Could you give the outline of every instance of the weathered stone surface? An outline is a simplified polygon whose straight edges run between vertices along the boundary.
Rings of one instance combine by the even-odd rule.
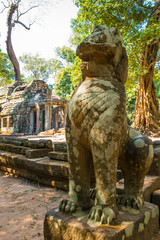
[[[120,210],[117,218],[112,225],[101,225],[98,227],[92,227],[94,226],[92,221],[88,222],[88,218],[83,216],[76,217],[62,213],[56,211],[56,209],[52,209],[46,213],[44,224],[44,239],[47,240],[151,240],[153,235],[158,232],[158,221],[159,215],[158,207],[154,205],[146,202],[141,211],[136,213],[131,213]]]
[[[152,193],[156,190],[160,188],[160,177],[158,176],[145,176],[143,188],[143,196],[145,201],[150,202],[151,200]],[[118,182],[117,182],[116,186],[117,190],[117,193],[121,195],[122,194],[124,193],[124,179],[123,179]]]
[[[0,143],[4,143],[11,144],[19,146],[22,146],[23,144],[23,138],[14,137],[10,136],[6,136],[2,135],[0,137]]]
[[[160,140],[153,140],[153,143],[154,147],[160,147]]]
[[[159,189],[155,191],[154,191],[151,198],[151,202],[159,207],[159,212],[160,210],[160,189]],[[159,215],[159,221],[160,219],[160,213]]]
[[[63,142],[62,143],[58,143],[58,141],[56,144],[55,142],[53,147],[55,151],[60,152],[67,152],[67,144]]]
[[[153,159],[153,145],[150,139],[127,125],[125,83],[127,79],[128,67],[128,60],[125,48],[122,45],[122,41],[119,30],[113,27],[111,28],[101,25],[97,25],[91,34],[82,41],[77,48],[76,54],[82,60],[81,67],[83,80],[72,96],[68,104],[66,122],[66,138],[68,150],[69,166],[70,166],[69,173],[69,200],[63,200],[60,204],[60,210],[71,211],[79,206],[85,209],[90,208],[90,199],[89,192],[91,184],[92,165],[94,168],[96,187],[95,201],[90,213],[89,218],[101,221],[106,224],[116,217],[117,210],[116,197],[117,166],[122,170],[125,181],[124,194],[122,198],[119,198],[119,204],[122,205],[126,204],[131,207],[139,209],[143,204],[143,197],[142,192],[144,177],[150,166]]]
[[[50,151],[50,149],[46,148],[48,149],[42,148],[38,149],[29,149],[25,151],[25,154],[27,158],[37,158],[47,156]]]
[[[38,149],[39,148],[47,148],[52,149],[53,147],[52,141],[50,140],[32,140],[24,139],[23,141],[23,145],[26,147]]]
[[[149,175],[160,176],[160,148],[155,148],[154,151],[154,158],[151,166],[147,174]]]
[[[10,84],[0,88],[0,109],[1,107],[0,116],[0,133],[6,134],[17,134],[21,135],[28,134],[36,134],[42,131],[48,130],[52,128],[58,129],[64,127],[65,121],[65,113],[67,101],[60,99],[60,97],[52,95],[52,91],[49,87],[44,81],[40,80],[35,80],[29,83],[18,82],[20,83],[14,82]]]
[[[63,161],[68,161],[68,154],[64,152],[60,152],[52,151],[53,152],[49,152],[48,155],[50,159],[58,160]]]
[[[49,176],[37,175],[37,173],[32,171],[30,173],[28,170],[24,169],[15,169],[3,166],[0,165],[0,170],[7,172],[12,173],[15,175],[31,180],[35,182],[43,184],[48,186],[52,186],[58,189],[65,190],[65,191],[68,190],[68,182],[63,180],[64,181],[56,180],[56,179]]]
[[[21,146],[14,145],[12,144],[0,143],[0,150],[11,152],[19,154],[25,155],[26,151],[27,149],[28,151],[28,148]]]
[[[64,190],[68,190],[68,164],[67,162],[57,161],[50,161],[48,157],[29,159],[22,155],[4,152],[0,152],[0,168],[1,170],[11,172],[18,175],[19,176],[27,178],[44,184],[53,186]]]
[[[151,200],[151,196],[154,191],[160,188],[160,177],[152,176],[147,176],[146,175],[144,184],[143,189],[144,193],[143,193],[145,201],[146,201],[150,202]]]

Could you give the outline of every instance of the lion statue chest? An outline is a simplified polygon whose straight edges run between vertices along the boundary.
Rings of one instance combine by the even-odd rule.
[[[112,77],[108,77],[101,78],[103,77],[91,78],[87,77],[81,84],[75,92],[69,102],[68,107],[68,116],[67,118],[71,125],[73,129],[73,134],[80,130],[81,133],[77,134],[77,138],[80,137],[83,143],[84,139],[88,139],[95,126],[103,131],[107,134],[109,132],[120,131],[121,128],[123,131],[127,128],[126,117],[126,108],[125,104],[126,100],[124,84],[120,82],[116,79]]]

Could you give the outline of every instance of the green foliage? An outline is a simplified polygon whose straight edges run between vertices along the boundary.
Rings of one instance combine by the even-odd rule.
[[[133,122],[134,118],[134,114],[136,99],[136,91],[137,85],[135,84],[130,85],[132,86],[126,86],[126,105],[127,119],[128,125],[131,125]]]
[[[80,83],[82,79],[81,75],[80,66],[81,60],[77,57],[76,57],[75,53],[71,48],[67,47],[63,47],[60,49],[61,48],[57,48],[57,53],[60,58],[65,61],[66,68],[60,70],[57,76],[57,78],[56,82],[54,86],[54,90],[57,95],[64,99],[69,99],[72,94],[74,90]]]
[[[75,4],[78,8],[78,14],[76,19],[72,19],[71,25],[74,33],[71,39],[72,46],[76,47],[81,41],[93,31],[94,27],[98,24],[103,24],[109,27],[117,27],[121,32],[123,43],[126,48],[128,56],[129,63],[128,74],[128,79],[126,84],[127,102],[127,113],[128,123],[130,124],[133,122],[135,106],[136,96],[136,91],[138,80],[138,76],[141,70],[141,58],[144,50],[144,46],[154,40],[160,39],[160,24],[157,23],[156,18],[152,17],[154,10],[155,1],[135,0],[118,0],[120,1],[112,0],[74,0]],[[80,59],[77,57],[72,58],[73,54],[66,46],[62,48],[57,50],[58,55],[61,59],[66,61],[67,65],[66,69],[68,69],[68,65],[70,66],[70,70],[69,77],[70,75],[71,92],[79,85],[82,80],[80,68]],[[156,82],[158,81],[159,71],[159,66],[160,52],[158,52],[157,61],[155,68],[155,74],[154,78]],[[65,85],[61,85],[59,88],[59,95],[61,94],[60,92],[65,90]],[[65,83],[64,78],[68,76],[64,74],[62,79]],[[66,94],[68,99],[71,94]],[[67,60],[71,58],[75,62]],[[159,89],[157,93],[159,97]],[[159,85],[156,84],[157,89]]]
[[[109,27],[116,27],[120,30],[123,40],[123,44],[126,48],[128,56],[129,63],[128,74],[128,79],[126,84],[127,100],[127,111],[128,123],[130,124],[133,122],[136,98],[136,94],[135,94],[138,81],[138,77],[141,71],[141,64],[142,56],[144,51],[144,47],[154,41],[159,41],[160,37],[160,25],[155,16],[157,8],[156,1],[134,0],[118,0],[120,1],[112,0],[75,0],[75,4],[79,9],[77,18],[72,20],[72,28],[74,32],[74,37],[71,39],[73,44],[78,45],[85,37],[91,33],[94,27],[98,24],[103,24]],[[159,98],[158,82],[160,57],[160,50],[157,56],[157,61],[155,65],[155,72],[154,79],[156,83],[157,94]],[[74,83],[74,78],[72,80]]]
[[[81,60],[78,58],[80,57],[76,57],[73,64],[71,68],[71,81],[73,85],[74,89],[79,85],[82,80],[82,74],[80,68]]]
[[[71,66],[74,62],[75,57],[76,57],[75,53],[71,48],[64,46],[61,48],[58,47],[56,50],[57,55],[63,60],[65,60],[65,61],[69,66],[71,63]]]
[[[0,87],[6,85],[10,83],[14,80],[14,70],[12,65],[9,59],[7,54],[2,52],[1,51],[0,49]]]
[[[54,86],[54,93],[59,96],[63,99],[69,99],[73,91],[73,86],[71,80],[71,68],[69,67],[65,68],[64,68],[59,71],[57,75],[57,79]]]
[[[56,75],[59,69],[63,67],[63,65],[61,62],[61,61],[54,59],[47,60],[44,58],[40,57],[39,53],[33,56],[30,54],[25,54],[19,58],[20,60],[24,65],[24,69],[25,69],[27,73],[27,77],[28,81],[36,80],[38,79],[42,80],[47,81],[49,77],[54,76]]]
[[[112,0],[89,0],[76,0],[75,4],[79,9],[77,18],[72,20],[72,27],[74,31],[74,38],[71,39],[73,43],[79,44],[82,39],[92,32],[93,28],[98,24],[103,24],[109,27],[117,27],[121,32],[122,37],[126,48],[129,59],[129,80],[135,82],[136,78],[140,71],[140,64],[141,58],[144,48],[145,43],[150,43],[151,41],[160,39],[160,25],[152,15],[155,10],[153,7],[155,5],[155,1],[147,1],[143,0],[139,1],[131,0],[118,0],[120,1]]]

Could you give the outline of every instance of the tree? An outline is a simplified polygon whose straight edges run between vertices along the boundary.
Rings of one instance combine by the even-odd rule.
[[[58,48],[60,47],[56,48],[56,50],[57,56],[60,57],[61,60],[65,60],[65,63],[68,65],[72,65],[74,62],[74,60],[76,56],[74,51],[69,47],[63,46],[62,48]]]
[[[78,87],[78,86],[82,80],[82,74],[80,69],[81,59],[80,61],[79,57],[76,57],[74,60],[74,62],[72,66],[71,67],[71,81],[73,86],[73,90]]]
[[[40,57],[40,55],[39,54],[33,55],[29,54],[25,54],[19,58],[22,63],[24,64],[24,68],[27,72],[28,76],[28,81],[31,81],[35,79],[39,79],[42,80],[47,81],[49,77],[54,76],[56,75],[58,70],[63,67],[62,63],[58,60],[53,59],[47,60],[44,58]]]
[[[158,102],[153,80],[155,67],[157,69],[160,54],[159,50],[160,32],[160,0],[156,1],[134,0],[133,1],[129,0],[98,0],[96,1],[90,0],[88,5],[88,0],[76,0],[75,3],[79,9],[77,18],[72,20],[72,27],[75,33],[75,38],[72,42],[80,43],[77,41],[81,41],[81,29],[83,29],[83,38],[90,33],[97,24],[104,24],[108,27],[112,27],[114,26],[120,29],[129,58],[129,83],[133,83],[138,82],[137,97],[137,102],[135,110],[134,127],[139,129],[144,132],[149,130],[154,131],[159,130],[159,109]]]
[[[63,61],[65,66],[66,66],[67,71],[70,72],[70,78],[72,86],[71,88],[72,93],[74,90],[79,84],[82,78],[81,77],[80,65],[81,61],[76,55],[74,50],[73,50],[69,47],[63,46],[62,48],[58,48],[57,47],[56,52],[59,58]]]
[[[44,1],[38,0],[33,1],[31,0],[26,1],[18,0],[7,0],[1,2],[3,6],[1,13],[6,9],[8,9],[7,24],[8,29],[7,36],[6,44],[7,46],[7,52],[10,59],[12,63],[14,68],[15,78],[16,81],[21,81],[20,69],[19,62],[14,51],[12,43],[12,32],[13,26],[14,28],[16,24],[19,24],[28,30],[30,30],[31,25],[35,22],[36,19],[35,16],[33,20],[28,26],[21,21],[21,20],[27,13],[45,3]]]
[[[157,23],[160,23],[160,1],[159,1],[155,3],[154,8],[151,13],[151,15],[146,28],[153,36],[151,40],[147,35],[146,41],[144,43],[143,50],[140,63],[141,70],[139,75],[138,84],[136,103],[135,112],[134,124],[132,125],[136,128],[138,128],[144,132],[145,131],[151,130],[155,132],[160,129],[159,118],[159,104],[154,83],[153,80],[154,73],[154,69],[156,62],[159,48],[160,36],[157,31]]]
[[[78,57],[76,57],[76,55],[73,49],[69,47],[64,46],[56,49],[56,52],[59,59],[63,62],[64,66],[58,73],[54,87],[54,92],[62,98],[65,99],[69,99],[77,85],[77,81],[79,85],[79,72],[81,76],[81,74],[79,69],[80,61]]]
[[[57,75],[57,79],[54,86],[54,92],[63,99],[69,99],[73,91],[73,86],[71,80],[71,70],[68,66],[67,68],[64,68],[59,71]]]
[[[7,54],[2,52],[0,49],[0,87],[6,85],[10,83],[14,80],[14,70],[12,65],[9,59]]]

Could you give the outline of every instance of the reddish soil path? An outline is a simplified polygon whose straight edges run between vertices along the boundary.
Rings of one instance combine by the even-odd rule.
[[[32,240],[30,239],[38,240],[43,240],[43,223],[46,211],[54,207],[57,207],[59,202],[64,196],[66,197],[67,193],[53,188],[49,187],[40,186],[32,182],[30,182],[22,178],[16,178],[0,172],[0,240]]]

